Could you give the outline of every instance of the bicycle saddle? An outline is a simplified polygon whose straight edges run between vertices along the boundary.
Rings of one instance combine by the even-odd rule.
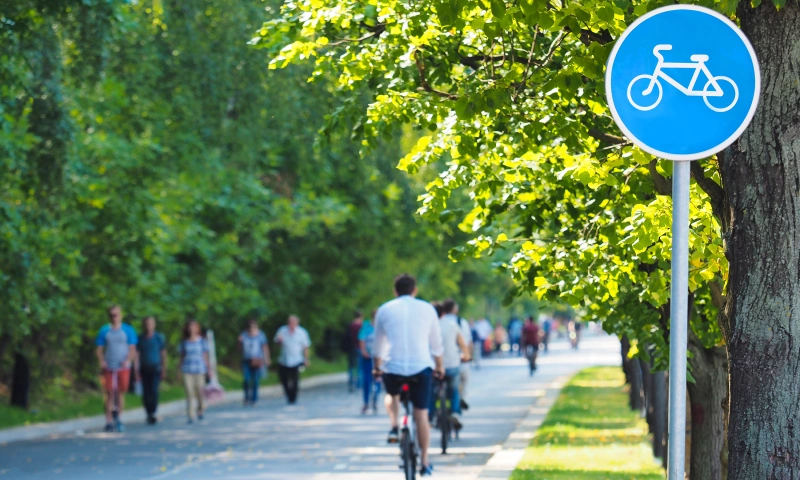
[[[690,60],[694,62],[704,62],[708,60],[709,56],[708,55],[696,54],[697,55],[692,55],[690,56]]]

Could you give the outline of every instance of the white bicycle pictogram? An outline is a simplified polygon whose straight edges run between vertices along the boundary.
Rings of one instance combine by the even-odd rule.
[[[685,95],[702,97],[708,108],[716,112],[725,112],[734,107],[738,100],[739,93],[736,83],[730,78],[723,76],[713,76],[705,64],[710,56],[697,54],[690,56],[691,63],[683,63],[665,62],[661,51],[670,51],[673,45],[664,44],[655,46],[652,53],[659,59],[653,75],[643,74],[636,77],[630,82],[627,91],[627,96],[630,103],[637,109],[641,111],[647,111],[656,108],[661,101],[663,93],[660,78],[672,85]],[[693,69],[694,73],[688,87],[685,87],[662,71],[669,68],[676,69]],[[725,93],[720,83],[729,83],[733,90],[733,101],[726,106],[718,107],[711,104],[709,98],[723,97]],[[637,81],[642,88],[640,92],[643,97],[649,97],[657,87],[658,93],[654,102],[649,105],[639,105],[633,99],[631,94]],[[702,90],[694,90],[700,71],[704,73],[708,79]],[[646,83],[639,82],[644,79]]]

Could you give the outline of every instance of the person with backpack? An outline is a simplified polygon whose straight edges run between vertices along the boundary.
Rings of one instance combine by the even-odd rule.
[[[124,431],[124,426],[121,421],[121,415],[124,409],[125,392],[129,389],[131,366],[137,355],[136,346],[138,342],[137,334],[132,326],[124,322],[120,305],[114,305],[108,309],[110,321],[100,329],[96,338],[96,353],[103,376],[102,380],[106,394],[105,401],[106,427],[104,431],[111,432],[115,430],[119,432]]]
[[[142,385],[143,405],[147,415],[147,424],[152,425],[157,423],[156,415],[159,401],[159,387],[166,374],[167,365],[166,338],[162,333],[156,331],[156,319],[152,315],[143,319],[143,329],[137,344],[137,349],[139,358],[138,377]]]
[[[270,366],[270,357],[267,336],[260,330],[256,319],[252,318],[248,320],[247,329],[241,333],[238,340],[242,350],[242,366],[243,376],[244,406],[255,406],[258,399],[259,384],[264,370]]]

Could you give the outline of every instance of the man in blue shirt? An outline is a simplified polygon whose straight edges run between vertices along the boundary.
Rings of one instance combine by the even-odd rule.
[[[130,368],[133,361],[136,357],[137,336],[133,327],[122,322],[122,312],[119,305],[114,305],[108,309],[110,322],[99,330],[96,340],[96,353],[103,376],[103,382],[106,395],[105,402],[106,424],[105,430],[110,432],[116,430],[120,432],[125,431],[120,416],[124,408],[124,393],[128,390],[130,379]]]
[[[147,414],[147,423],[153,426],[157,421],[156,415],[159,399],[159,386],[165,375],[167,367],[166,340],[164,335],[156,331],[156,318],[151,316],[143,320],[144,333],[138,338],[137,350],[139,358],[138,378],[142,383],[143,404]]]

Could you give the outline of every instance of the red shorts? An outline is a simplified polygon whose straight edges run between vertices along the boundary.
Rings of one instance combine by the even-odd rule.
[[[107,370],[103,372],[102,381],[103,381],[104,389],[107,393],[111,393],[115,390],[123,393],[128,391],[130,383],[130,368],[115,371]],[[116,384],[115,386],[114,379],[116,375]]]

